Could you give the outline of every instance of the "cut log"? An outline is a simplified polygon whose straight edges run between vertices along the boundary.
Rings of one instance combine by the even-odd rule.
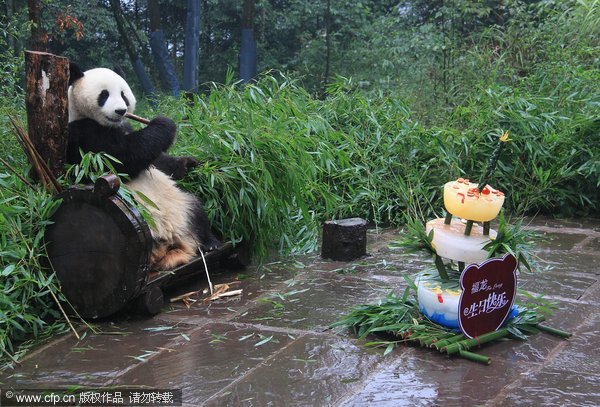
[[[117,188],[112,178],[98,180],[93,187],[72,187],[57,196],[63,202],[52,218],[53,224],[48,227],[45,235],[48,257],[60,283],[62,292],[80,315],[86,319],[102,318],[113,314],[122,309],[133,299],[141,293],[147,278],[147,264],[152,242],[149,228],[137,211],[130,208],[115,193]]]
[[[57,177],[63,173],[63,167],[65,162],[68,137],[68,103],[69,59],[44,52],[25,51],[26,73],[26,102],[29,136],[39,154],[43,157],[52,173]]]
[[[366,245],[367,241],[366,237],[367,225],[365,220],[360,218],[345,219],[325,222],[323,226],[323,240],[321,254],[323,258],[341,261],[350,261],[361,257],[366,254]]]

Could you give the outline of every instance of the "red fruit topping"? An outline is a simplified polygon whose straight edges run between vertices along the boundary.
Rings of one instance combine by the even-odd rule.
[[[490,190],[487,186],[483,188],[482,192],[485,196],[486,195],[490,194]]]

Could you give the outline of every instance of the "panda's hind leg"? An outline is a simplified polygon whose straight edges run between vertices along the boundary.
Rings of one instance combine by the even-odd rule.
[[[178,238],[171,242],[155,242],[151,257],[151,267],[156,270],[171,270],[177,267],[188,263],[195,257],[196,251],[196,247],[192,241],[186,241]]]

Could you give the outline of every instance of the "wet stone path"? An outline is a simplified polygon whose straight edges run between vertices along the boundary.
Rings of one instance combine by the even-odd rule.
[[[520,287],[554,300],[557,308],[547,325],[572,332],[573,338],[565,340],[543,333],[531,336],[528,342],[507,341],[484,346],[478,351],[492,358],[492,365],[486,366],[416,347],[399,347],[384,357],[382,349],[368,349],[348,333],[326,329],[356,305],[375,302],[390,292],[401,294],[406,286],[402,274],[412,275],[431,265],[431,260],[426,254],[411,254],[389,247],[401,232],[389,230],[369,230],[368,257],[349,263],[325,261],[315,255],[272,262],[259,269],[251,267],[241,272],[226,272],[213,277],[213,283],[240,281],[234,288],[244,289],[240,297],[219,300],[208,305],[198,301],[188,308],[181,302],[169,304],[160,314],[152,318],[122,317],[96,325],[100,333],[88,333],[79,342],[70,334],[56,336],[30,353],[17,368],[0,372],[0,388],[59,388],[77,385],[95,388],[110,386],[143,386],[160,389],[182,389],[184,406],[315,406],[330,405],[353,406],[488,405],[559,406],[600,406],[600,305],[600,220],[559,221],[536,219],[527,226],[538,232],[542,239],[536,252],[546,270],[538,275],[520,274]],[[203,288],[204,282],[199,280],[198,285],[185,287],[182,292]]]

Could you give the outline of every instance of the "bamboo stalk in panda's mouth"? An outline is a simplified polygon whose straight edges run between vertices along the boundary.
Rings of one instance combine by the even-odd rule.
[[[125,112],[125,117],[135,121],[137,121],[143,124],[148,125],[150,122],[151,121],[147,119],[136,115],[132,113],[127,112],[126,114]]]

